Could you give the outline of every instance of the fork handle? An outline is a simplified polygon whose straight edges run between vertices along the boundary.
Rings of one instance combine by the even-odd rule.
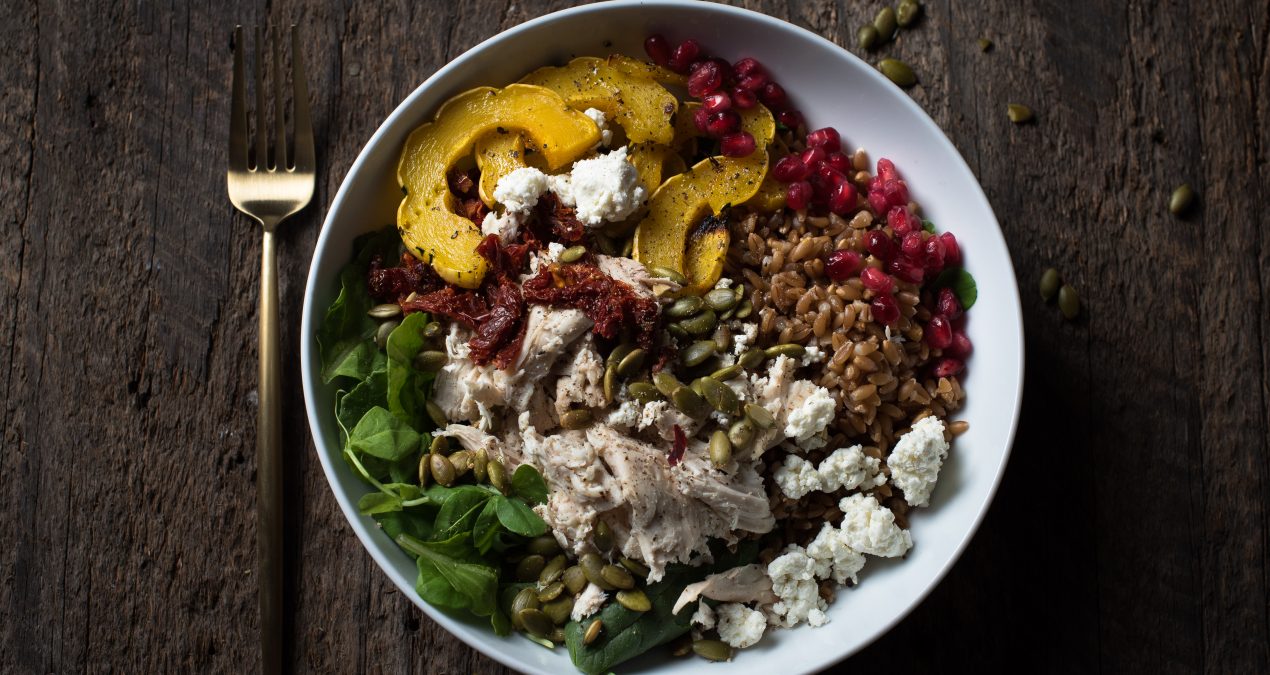
[[[258,550],[261,673],[282,673],[283,607],[282,467],[280,390],[279,309],[277,258],[274,228],[267,223],[263,233],[261,279],[259,302],[259,368],[257,446]]]

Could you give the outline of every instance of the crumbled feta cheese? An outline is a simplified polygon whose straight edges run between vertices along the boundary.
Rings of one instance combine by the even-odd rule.
[[[733,327],[734,333],[732,337],[733,341],[733,354],[738,357],[747,351],[754,342],[757,336],[758,325],[755,323],[746,323],[734,322]]]
[[[819,594],[815,575],[816,563],[803,548],[796,545],[790,545],[786,552],[769,563],[767,570],[773,586],[773,591],[780,599],[770,607],[768,614],[769,625],[792,627],[808,619],[811,613],[818,610],[822,613],[817,619],[822,617],[826,604]]]
[[[718,289],[724,289],[731,288],[733,282],[732,279],[725,277],[720,277],[713,288]]]
[[[509,211],[501,215],[491,212],[487,213],[482,221],[481,228],[483,237],[492,234],[497,235],[504,244],[510,243],[517,235],[521,225],[520,216],[515,212]]]
[[[494,199],[503,205],[508,213],[527,214],[536,204],[541,194],[548,191],[551,185],[550,177],[534,167],[523,167],[513,171],[499,179],[494,191]]]
[[[863,454],[862,445],[857,445],[846,448],[840,448],[821,461],[817,469],[824,485],[824,491],[832,492],[842,488],[851,489],[875,487],[885,482],[886,478],[880,471],[880,460]]]
[[[844,498],[839,502],[839,508],[844,514],[841,529],[849,546],[856,551],[884,557],[897,557],[907,552],[912,546],[911,534],[894,523],[894,514],[887,508],[879,504],[876,498],[858,493]]]
[[[767,625],[767,620],[761,612],[751,609],[740,603],[726,603],[720,605],[717,611],[718,619],[717,626],[720,639],[735,648],[741,649],[749,647],[757,643],[762,637]]]
[[[669,405],[666,401],[658,400],[644,405],[638,422],[637,429],[642,430],[656,424],[667,411]]]
[[[571,615],[571,619],[576,622],[580,621],[586,617],[598,611],[603,605],[608,595],[598,586],[594,584],[589,584],[579,595],[572,609]]]
[[[725,428],[730,425],[730,421],[726,414],[716,411],[712,411],[710,415],[711,419],[719,425]]]
[[[610,412],[606,419],[606,423],[612,426],[617,426],[627,428],[635,427],[639,423],[641,415],[641,406],[639,402],[632,400],[627,400]]]
[[[612,143],[612,132],[607,126],[605,113],[595,108],[589,108],[584,110],[584,114],[595,122],[599,129],[601,134],[600,146],[607,147]]]
[[[836,402],[828,390],[822,387],[815,387],[814,391],[795,409],[788,416],[784,432],[786,436],[801,444],[810,440],[826,428],[833,419],[836,406]]]
[[[566,248],[562,245],[553,241],[547,249],[538,251],[531,254],[530,263],[530,276],[537,274],[542,266],[547,265],[558,260],[560,256]],[[522,277],[522,280],[527,277]]]
[[[903,492],[906,501],[913,507],[928,506],[931,492],[935,485],[949,446],[944,437],[944,424],[932,415],[918,421],[909,432],[901,437],[886,460],[891,470],[891,482]]]
[[[794,499],[799,499],[812,491],[823,491],[825,487],[821,477],[815,466],[803,458],[796,455],[788,455],[773,475],[775,481],[785,495]]]
[[[594,227],[606,221],[621,221],[631,214],[645,201],[646,190],[639,182],[639,176],[634,166],[627,161],[627,151],[624,147],[607,154],[575,162],[568,178],[556,177],[552,182],[552,188],[566,206],[575,208],[577,218],[586,225]]]
[[[816,561],[816,577],[822,579],[832,577],[837,584],[844,584],[849,580],[858,583],[858,574],[865,562],[864,555],[852,548],[848,543],[846,534],[826,521],[817,536],[806,548],[807,554]]]
[[[801,365],[805,367],[821,362],[825,359],[825,353],[816,345],[808,345],[802,358]]]
[[[715,627],[716,623],[716,615],[713,609],[703,600],[698,602],[698,607],[690,621],[691,625],[707,630]]]

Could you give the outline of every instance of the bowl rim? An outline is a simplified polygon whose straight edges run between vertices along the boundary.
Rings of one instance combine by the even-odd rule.
[[[313,306],[318,290],[318,253],[324,250],[333,229],[333,215],[339,212],[350,186],[350,177],[359,173],[390,129],[400,124],[416,100],[424,96],[428,89],[488,50],[523,33],[568,17],[631,7],[647,9],[690,7],[755,21],[835,51],[856,62],[868,76],[891,87],[883,74],[849,51],[817,33],[787,21],[752,10],[701,0],[607,0],[548,13],[494,34],[445,64],[411,91],[379,125],[350,166],[328,208],[315,247],[306,284],[301,317],[301,376],[310,434],[328,484],[346,520],[379,568],[407,598],[447,631],[472,648],[510,668],[519,670],[526,666],[487,646],[488,640],[470,639],[464,632],[455,630],[461,621],[419,599],[409,579],[399,579],[373,530],[364,524],[352,498],[338,488],[337,465],[323,448],[327,445],[319,433],[319,416],[328,413],[317,409],[317,390],[324,386],[315,375],[317,354],[316,329],[325,309]],[[945,133],[909,95],[898,97],[938,141],[937,151],[949,156],[973,178],[973,197],[985,204],[990,218],[991,234],[1001,246],[1012,282],[1007,289],[997,287],[1014,304],[1013,321],[996,329],[1012,331],[1017,350],[1013,402],[1005,447],[995,468],[991,483],[961,539],[909,605],[887,620],[873,625],[854,647],[803,663],[809,672],[840,662],[867,647],[908,616],[940,584],[964,552],[981,525],[998,490],[1013,449],[1021,410],[1026,348],[1017,276],[1000,225],[977,177]]]

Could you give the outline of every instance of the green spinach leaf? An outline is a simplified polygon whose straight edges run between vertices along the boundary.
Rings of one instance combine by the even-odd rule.
[[[962,268],[954,268],[945,270],[938,275],[932,283],[931,289],[936,292],[943,287],[951,288],[962,306],[963,310],[968,310],[977,301],[977,285],[972,275]]]
[[[465,533],[443,541],[436,542],[412,541],[403,535],[398,537],[398,543],[409,552],[416,554],[419,574],[415,590],[427,601],[440,606],[461,609],[465,608],[480,616],[490,616],[497,608],[498,584],[498,570],[467,554],[472,548]]]
[[[499,495],[494,500],[498,519],[507,530],[526,537],[536,537],[545,533],[549,527],[532,509],[519,499],[509,498]]]
[[[375,367],[367,377],[347,392],[342,391],[337,395],[336,418],[346,442],[351,431],[370,409],[376,406],[382,406],[386,399],[387,388],[386,359],[377,351],[384,363]]]
[[[519,497],[531,505],[537,505],[545,503],[548,498],[548,488],[540,473],[530,464],[522,464],[513,473],[512,482],[513,492]]]
[[[435,529],[442,537],[471,531],[480,512],[495,494],[480,486],[470,485],[454,488],[450,496],[441,507],[435,523]]]
[[[335,301],[329,306],[316,336],[321,357],[323,382],[328,383],[341,376],[363,381],[374,369],[378,350],[372,338],[378,324],[366,314],[373,302],[366,285],[366,274],[370,259],[378,253],[390,261],[400,245],[398,235],[392,227],[380,232],[361,237],[353,244],[358,255],[340,273],[341,290]]]
[[[420,448],[420,435],[412,428],[395,417],[384,408],[376,406],[370,409],[355,426],[349,436],[348,447],[353,453],[368,455],[392,462],[398,461],[417,453]]]
[[[422,349],[425,344],[422,331],[429,319],[425,313],[412,313],[406,317],[398,327],[391,332],[386,343],[387,361],[387,381],[386,396],[389,411],[406,423],[417,427],[423,418],[426,393],[425,384],[432,379],[434,375],[416,370],[413,365],[413,359]]]
[[[395,541],[401,534],[406,534],[420,540],[427,540],[431,538],[434,532],[432,524],[435,516],[435,509],[429,511],[426,507],[381,513],[373,516],[387,535]]]
[[[502,528],[497,512],[497,501],[492,499],[487,501],[475,521],[472,531],[472,542],[478,552],[482,555],[486,554],[493,546]]]

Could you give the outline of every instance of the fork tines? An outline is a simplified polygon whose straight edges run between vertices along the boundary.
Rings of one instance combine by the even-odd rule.
[[[254,72],[255,76],[255,99],[254,152],[249,151],[249,125],[246,97],[243,28],[236,25],[234,33],[234,68],[229,149],[230,169],[240,171],[267,170],[312,171],[314,167],[313,137],[308,105],[308,94],[297,27],[292,24],[290,31],[292,70],[292,121],[294,129],[293,150],[289,157],[286,129],[285,92],[283,87],[282,62],[276,40],[269,40],[272,63],[274,142],[272,157],[269,152],[268,115],[265,68],[265,33],[259,26],[255,30],[256,36]]]

